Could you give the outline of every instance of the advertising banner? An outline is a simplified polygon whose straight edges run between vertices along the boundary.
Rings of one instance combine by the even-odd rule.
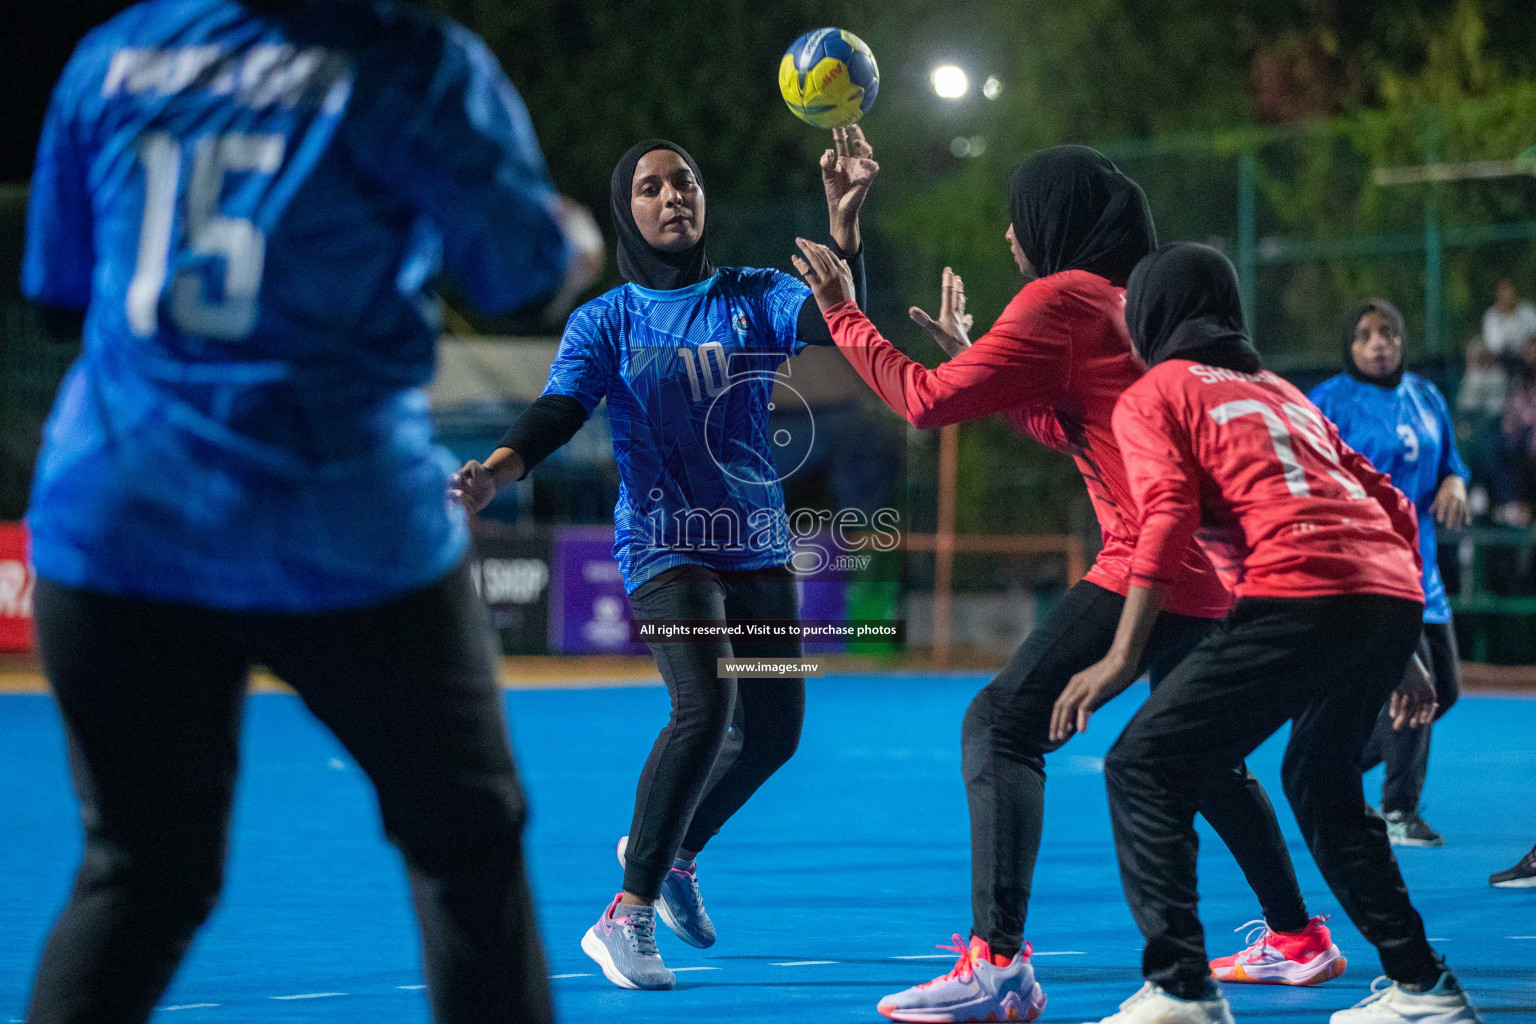
[[[547,532],[539,531],[531,534],[483,533],[476,538],[474,559],[471,569],[476,588],[487,606],[491,623],[498,636],[502,653],[510,655],[540,655],[548,652],[548,629],[551,568],[550,538]]]
[[[32,593],[35,576],[29,561],[27,537],[24,526],[19,522],[0,523],[0,651],[29,651],[32,646]]]
[[[549,621],[549,649],[556,653],[645,655],[649,652],[644,644],[630,641],[629,631],[630,610],[620,572],[612,554],[614,535],[612,526],[572,526],[555,529],[552,546]]]

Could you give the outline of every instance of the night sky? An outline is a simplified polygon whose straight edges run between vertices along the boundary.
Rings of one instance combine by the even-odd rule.
[[[50,92],[75,45],[90,29],[131,4],[123,0],[20,0],[7,20],[7,35],[14,30],[7,44],[7,59],[0,63],[0,94],[6,98],[0,105],[0,182],[24,181],[30,177],[34,153]]]

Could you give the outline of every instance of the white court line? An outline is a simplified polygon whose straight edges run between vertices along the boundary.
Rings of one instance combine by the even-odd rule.
[[[1536,935],[1517,935],[1513,936],[1507,937],[1512,940],[1536,940]]]
[[[569,973],[565,974],[550,975],[551,980],[557,980],[573,978],[591,977],[591,973]]]
[[[721,970],[721,968],[709,966],[693,966],[689,967],[681,967],[671,968],[673,973],[692,971]]]
[[[831,960],[813,960],[809,961],[804,961],[775,963],[771,966],[791,967],[835,964],[839,961]]]
[[[1032,953],[1032,957],[1049,956],[1086,955],[1085,951],[1036,951]]]
[[[914,960],[950,960],[955,959],[956,954],[939,954],[905,955],[895,956],[890,959],[907,961]]]
[[[269,997],[272,999],[282,1001],[313,999],[322,998],[344,996],[348,994],[344,992],[320,992]]]
[[[185,1004],[160,1007],[160,1011],[167,1012],[199,1008],[213,1008],[219,1005],[218,1003],[206,1003]]]
[[[423,984],[418,984],[414,985],[403,985],[397,986],[397,989],[410,991],[413,990],[423,990],[427,988],[427,986]]]

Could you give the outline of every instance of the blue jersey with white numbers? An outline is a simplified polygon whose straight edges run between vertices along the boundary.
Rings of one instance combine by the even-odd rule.
[[[440,319],[432,282],[445,265],[479,307],[494,313],[537,301],[558,287],[567,258],[544,163],[522,102],[482,42],[460,27],[390,2],[312,2],[283,17],[260,16],[233,0],[149,0],[97,28],[79,45],[55,90],[35,166],[23,278],[25,293],[45,304],[86,309],[83,354],[66,378],[45,431],[28,517],[38,575],[72,586],[225,608],[300,611],[366,605],[430,583],[452,567],[468,545],[465,518],[443,496],[452,458],[432,441],[423,385],[431,378]]]
[[[1444,397],[1433,384],[1412,373],[1405,373],[1397,388],[1390,390],[1341,374],[1324,381],[1308,395],[1312,402],[1337,425],[1342,440],[1364,456],[1415,504],[1418,521],[1426,622],[1446,623],[1452,616],[1437,564],[1436,524],[1431,509],[1439,485],[1450,474],[1468,479],[1470,474],[1455,448],[1455,432]]]
[[[790,562],[790,537],[769,423],[770,399],[784,360],[802,349],[795,324],[810,290],[799,280],[773,269],[722,268],[706,280],[679,290],[655,291],[627,283],[580,307],[569,320],[543,394],[576,398],[589,414],[604,397],[621,481],[615,512],[615,555],[629,593],[662,570],[685,563],[729,570],[764,568]]]

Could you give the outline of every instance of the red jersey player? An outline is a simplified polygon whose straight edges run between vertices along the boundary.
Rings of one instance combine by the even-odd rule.
[[[1365,804],[1359,768],[1363,744],[1389,694],[1395,725],[1421,724],[1434,714],[1433,690],[1421,673],[1404,673],[1417,643],[1423,607],[1414,508],[1369,462],[1340,442],[1337,431],[1295,387],[1266,370],[1245,336],[1234,271],[1225,257],[1211,248],[1186,243],[1162,248],[1141,261],[1129,280],[1127,322],[1149,371],[1119,399],[1112,422],[1135,498],[1139,528],[1125,607],[1109,655],[1074,677],[1054,708],[1051,735],[1060,740],[1086,727],[1091,712],[1129,683],[1194,536],[1231,577],[1237,601],[1227,619],[1165,678],[1111,749],[1104,764],[1122,880],[1133,914],[1147,941],[1142,965],[1147,984],[1107,1022],[1229,1022],[1232,1016],[1207,965],[1197,907],[1195,816],[1203,777],[1237,764],[1288,720],[1294,723],[1283,766],[1285,788],[1310,851],[1350,919],[1378,949],[1392,985],[1333,1017],[1333,1024],[1471,1024],[1477,1013],[1429,943],[1390,850],[1384,824]]]
[[[852,301],[852,279],[828,250],[803,240],[797,266],[812,286],[838,348],[885,403],[917,427],[935,427],[1005,411],[1015,425],[1074,457],[1083,475],[1103,534],[1103,548],[1087,575],[1059,601],[1048,620],[1028,637],[1005,669],[977,695],[964,717],[963,766],[971,818],[973,927],[954,970],[937,980],[884,998],[877,1009],[892,1020],[1033,1019],[1044,1003],[1022,938],[1032,876],[1041,838],[1050,709],[1070,677],[1107,653],[1123,606],[1137,535],[1131,493],[1110,421],[1115,401],[1143,372],[1124,325],[1124,285],[1133,265],[1156,244],[1151,216],[1140,188],[1099,154],[1083,146],[1063,146],[1038,154],[1016,171],[1010,186],[1010,245],[1023,274],[1036,278],[1021,290],[985,336],[969,344],[960,281],[946,270],[944,307],[937,323],[916,309],[912,315],[955,357],[932,371],[908,358],[885,340]],[[1201,809],[1230,847],[1261,900],[1267,922],[1275,929],[1305,934],[1311,974],[1323,981],[1344,965],[1319,918],[1310,920],[1268,799],[1245,766],[1212,781]],[[1154,684],[1226,614],[1231,598],[1196,543],[1187,538],[1170,580],[1169,599],[1138,662],[1138,671],[1151,667]]]

